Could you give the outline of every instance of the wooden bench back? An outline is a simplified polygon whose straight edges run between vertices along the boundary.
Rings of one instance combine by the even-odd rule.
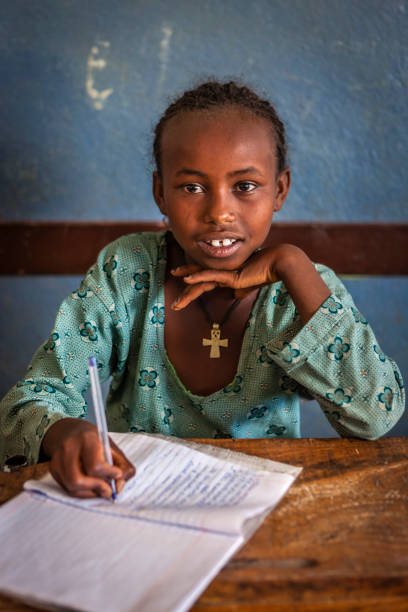
[[[123,234],[144,231],[157,231],[165,227],[161,222],[121,221],[94,221],[84,222],[62,221],[38,222],[34,221],[18,222],[0,222],[0,275],[82,275],[94,261],[100,249]],[[304,249],[313,261],[324,263],[340,274],[357,275],[408,275],[408,224],[349,223],[277,222],[272,225],[268,240],[268,244],[293,243]]]

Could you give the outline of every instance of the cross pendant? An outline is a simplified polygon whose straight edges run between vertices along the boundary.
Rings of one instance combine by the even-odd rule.
[[[220,339],[221,330],[219,328],[219,324],[213,322],[211,332],[211,339],[203,338],[202,341],[202,346],[211,346],[210,354],[210,358],[220,358],[220,347],[228,347],[228,339]]]

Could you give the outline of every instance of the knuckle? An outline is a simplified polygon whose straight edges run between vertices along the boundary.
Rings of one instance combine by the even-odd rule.
[[[136,470],[133,464],[128,464],[124,470],[123,473],[123,474],[126,480],[132,477],[136,474]]]
[[[68,492],[69,494],[74,496],[78,496],[83,489],[78,482],[73,481],[69,481],[69,482],[64,483],[64,487]]]
[[[86,481],[84,477],[80,475],[76,476],[73,476],[66,484],[66,488],[71,492],[78,491],[85,488],[87,485]]]
[[[61,449],[65,452],[69,452],[77,447],[78,443],[81,446],[90,444],[99,439],[96,433],[93,429],[86,429],[81,431],[62,440],[60,444]]]
[[[112,495],[112,491],[109,485],[105,484],[106,483],[102,483],[93,488],[93,492],[97,495],[101,497],[103,497],[107,499],[110,499]]]
[[[93,441],[99,440],[99,438],[96,429],[92,428],[93,429],[86,429],[80,432],[79,436],[81,440],[82,440],[86,443],[95,442]]]
[[[98,478],[103,477],[104,473],[103,465],[102,465],[98,463],[93,463],[88,466],[87,472],[88,476]]]
[[[68,452],[69,452],[73,445],[73,443],[72,438],[65,438],[67,439],[63,439],[60,443],[60,447],[59,450],[64,454]]]

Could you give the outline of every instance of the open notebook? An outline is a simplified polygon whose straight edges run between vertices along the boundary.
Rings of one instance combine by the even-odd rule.
[[[49,475],[39,481],[28,481],[25,486],[26,491],[0,508],[0,591],[50,609],[57,608],[92,611],[128,612],[132,610],[158,612],[187,610],[221,568],[258,527],[266,515],[278,502],[300,472],[299,468],[222,449],[155,435],[141,434],[110,434],[136,467],[136,475],[126,486],[119,496],[116,504],[105,500],[81,500],[69,497]]]

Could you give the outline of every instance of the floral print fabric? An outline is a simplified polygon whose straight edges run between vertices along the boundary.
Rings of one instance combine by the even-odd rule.
[[[167,356],[164,345],[165,306],[164,291],[167,246],[166,233],[129,234],[107,246],[78,288],[61,304],[52,333],[35,354],[24,378],[11,389],[0,404],[0,463],[14,454],[25,454],[31,463],[38,460],[42,438],[52,424],[65,417],[85,418],[87,411],[84,395],[89,386],[87,358],[96,355],[101,381],[111,378],[107,407],[108,428],[112,431],[155,432],[182,437],[266,437],[298,437],[300,433],[299,395],[306,392],[317,399],[334,429],[342,436],[354,436],[371,439],[383,435],[396,423],[404,409],[404,391],[401,376],[395,363],[382,352],[369,325],[336,275],[323,265],[315,266],[330,289],[331,295],[306,325],[302,325],[290,296],[281,281],[261,289],[247,324],[236,375],[229,385],[208,396],[196,396],[184,388]]]

